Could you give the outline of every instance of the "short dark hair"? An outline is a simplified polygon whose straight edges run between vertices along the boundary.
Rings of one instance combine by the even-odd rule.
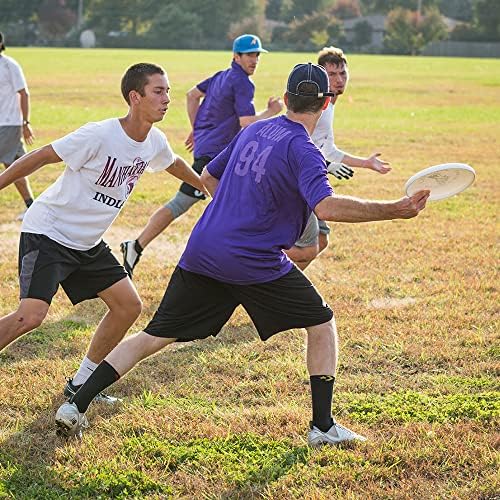
[[[5,50],[4,41],[5,40],[4,36],[2,32],[0,32],[0,53]]]
[[[150,76],[156,74],[164,75],[165,71],[160,66],[150,63],[137,63],[128,68],[121,80],[121,91],[124,98],[128,104],[130,104],[129,93],[133,90],[137,91],[142,96],[144,96],[144,88],[148,81]]]
[[[328,97],[319,98],[315,96],[305,96],[295,95],[287,92],[287,101],[288,99],[287,108],[291,111],[297,113],[309,113],[313,114],[316,113],[322,109]],[[312,83],[303,82],[298,87],[298,91],[306,93],[318,93],[318,87]]]
[[[343,64],[347,65],[347,61],[342,49],[332,46],[325,47],[320,51],[318,53],[318,65],[325,67],[326,63],[332,64],[336,66]]]

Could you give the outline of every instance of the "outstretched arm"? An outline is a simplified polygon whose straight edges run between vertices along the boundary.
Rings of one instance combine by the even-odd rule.
[[[275,115],[281,112],[283,108],[283,103],[281,99],[282,98],[270,97],[266,109],[252,116],[243,116],[239,118],[241,128],[243,128],[255,122],[263,119],[270,118]]]
[[[425,206],[431,191],[426,190],[417,192],[412,197],[404,197],[398,200],[392,201],[381,201],[365,200],[352,197],[336,195],[326,197],[315,207],[314,212],[320,220],[354,223],[398,219],[407,219],[415,217]]]
[[[6,187],[17,180],[28,176],[45,165],[60,162],[62,160],[55,152],[51,145],[49,144],[33,151],[23,156],[17,160],[7,169],[0,175],[0,190]]]
[[[392,168],[388,166],[389,163],[379,158],[378,158],[382,153],[375,153],[370,156],[366,158],[354,156],[345,153],[341,162],[351,167],[367,168],[373,170],[382,174],[388,173]]]
[[[200,177],[184,159],[178,156],[177,155],[174,162],[169,168],[168,166],[167,172],[179,179],[189,184],[206,195],[210,194],[209,193],[201,181]]]

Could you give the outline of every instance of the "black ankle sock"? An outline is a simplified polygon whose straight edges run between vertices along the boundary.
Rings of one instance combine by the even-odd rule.
[[[142,253],[143,249],[138,240],[135,240],[134,247],[136,252],[140,255]]]
[[[34,200],[31,198],[29,198],[24,200],[26,207],[28,208],[32,205]]]
[[[94,371],[87,381],[82,385],[80,387],[76,393],[70,400],[70,402],[75,403],[81,413],[87,412],[86,411],[91,402],[97,394],[118,380],[120,376],[116,370],[106,361],[102,361]]]
[[[333,419],[331,413],[331,409],[335,377],[328,375],[316,375],[310,377],[313,415],[312,424],[324,432],[328,431],[333,424]]]

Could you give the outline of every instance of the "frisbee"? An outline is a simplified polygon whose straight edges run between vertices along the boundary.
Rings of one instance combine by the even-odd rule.
[[[423,190],[430,190],[429,201],[441,200],[457,194],[469,187],[474,182],[475,176],[475,172],[473,168],[467,164],[457,163],[447,163],[429,167],[422,170],[409,178],[405,185],[405,191],[407,196],[411,196],[417,192]]]

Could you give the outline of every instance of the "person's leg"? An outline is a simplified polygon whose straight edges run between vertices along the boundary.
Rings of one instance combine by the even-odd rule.
[[[199,201],[205,199],[205,195],[197,190],[192,186],[183,182],[175,196],[164,205],[155,211],[137,239],[125,241],[120,244],[120,249],[123,256],[123,264],[130,277],[132,277],[134,268],[139,261],[144,249],[176,219],[186,212],[195,204]],[[192,168],[200,175],[204,167],[208,164],[211,158],[205,156],[194,160]]]
[[[307,366],[310,377],[313,416],[307,442],[312,446],[319,446],[325,444],[338,444],[346,442],[366,441],[366,438],[337,423],[333,418],[331,409],[338,357],[338,339],[334,317],[330,322],[307,328],[308,339],[307,348]]]
[[[303,247],[295,245],[289,249],[285,250],[285,252],[288,256],[301,270],[305,270],[310,263],[315,259],[319,252],[319,247],[317,243],[316,245]]]
[[[83,384],[91,374],[96,367],[112,350],[122,340],[126,333],[141,313],[142,305],[140,298],[132,282],[127,277],[98,293],[98,296],[105,302],[108,307],[108,311],[101,320],[93,336],[87,353],[72,381],[73,386],[79,386]]]
[[[318,243],[319,227],[318,220],[315,214],[312,213],[301,236],[295,243],[293,247],[284,251],[288,256],[301,270],[305,270],[311,261],[315,259],[319,252],[319,241]]]
[[[18,309],[16,311],[5,316],[0,319],[0,351],[18,338],[27,333],[40,326],[47,314],[49,308],[49,304],[43,300],[27,298],[23,298],[20,302]]]

